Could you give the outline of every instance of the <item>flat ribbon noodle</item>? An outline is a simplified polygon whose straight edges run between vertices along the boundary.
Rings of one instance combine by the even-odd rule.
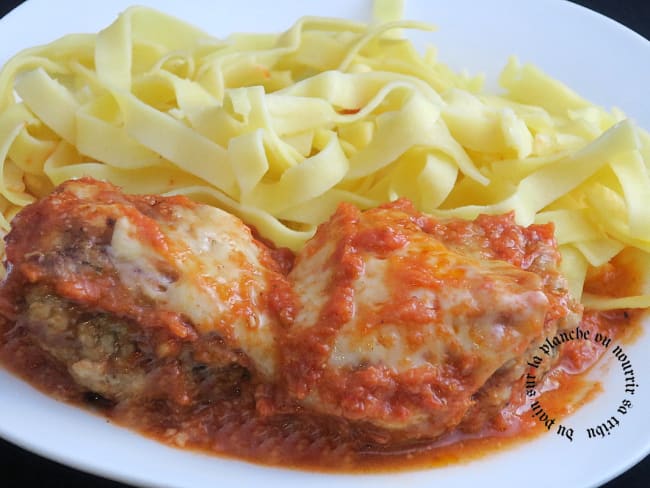
[[[186,23],[149,8],[132,6],[98,34],[76,34],[18,53],[0,71],[0,226],[5,232],[14,213],[65,180],[85,175],[114,182],[132,193],[182,194],[235,213],[277,245],[299,250],[342,200],[366,208],[406,196],[421,210],[442,217],[475,218],[478,214],[514,211],[518,224],[553,222],[563,258],[562,269],[576,298],[581,296],[588,270],[635,251],[640,263],[650,254],[650,134],[632,124],[619,109],[608,111],[595,106],[537,68],[512,58],[499,77],[504,94],[485,94],[481,77],[455,72],[438,60],[434,47],[421,53],[404,34],[406,29],[432,30],[430,25],[400,20],[402,2],[375,2],[375,22],[370,25],[348,20],[304,16],[283,33],[235,34],[220,40]],[[584,293],[584,304],[595,309],[648,306],[647,289],[635,296],[605,297]],[[648,266],[638,266],[640,276],[646,277]]]

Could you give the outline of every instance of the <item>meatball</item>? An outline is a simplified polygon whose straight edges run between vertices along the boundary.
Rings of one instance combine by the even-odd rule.
[[[164,397],[187,404],[222,372],[244,371],[259,382],[275,382],[278,358],[277,341],[278,316],[273,297],[289,290],[289,284],[269,249],[253,237],[249,228],[233,215],[212,207],[196,204],[183,197],[129,196],[110,184],[85,178],[60,185],[50,196],[24,209],[16,216],[6,240],[8,274],[0,289],[1,312],[28,332],[40,347],[65,366],[78,384],[111,399],[121,400],[136,397]]]
[[[579,307],[568,297],[557,293],[559,256],[552,240],[552,229],[537,228],[538,237],[514,224],[511,216],[493,217],[460,231],[456,220],[445,223],[416,212],[407,202],[402,201],[363,212],[348,204],[342,204],[332,218],[321,227],[299,255],[289,276],[299,302],[296,318],[284,343],[284,368],[289,394],[307,408],[386,430],[395,439],[432,438],[470,422],[469,411],[486,409],[495,414],[509,401],[512,384],[524,375],[526,351],[555,329],[565,317],[579,317]],[[523,235],[520,257],[512,245],[506,254],[498,236],[513,228]],[[540,273],[528,270],[536,260]],[[494,236],[484,230],[502,228]]]

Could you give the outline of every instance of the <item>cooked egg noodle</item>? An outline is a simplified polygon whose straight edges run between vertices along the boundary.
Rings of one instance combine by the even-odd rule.
[[[580,298],[588,268],[606,264],[623,249],[636,248],[646,258],[650,252],[650,136],[615,109],[610,113],[593,105],[535,67],[510,59],[499,80],[505,92],[494,96],[481,91],[481,78],[457,74],[438,60],[432,47],[422,55],[402,33],[407,28],[430,30],[432,26],[399,20],[401,5],[381,1],[375,3],[376,22],[369,26],[348,20],[304,17],[282,34],[234,34],[222,41],[184,22],[148,8],[131,7],[99,34],[72,35],[18,54],[0,71],[0,226],[6,231],[14,213],[68,179],[86,175],[113,182],[134,193],[182,194],[235,213],[276,244],[298,251],[342,200],[367,208],[401,197],[408,197],[423,211],[443,217],[475,218],[479,214],[515,211],[518,224],[554,222],[563,258],[562,267],[573,293]],[[584,294],[583,303],[591,309],[648,308],[650,296],[604,297]]]

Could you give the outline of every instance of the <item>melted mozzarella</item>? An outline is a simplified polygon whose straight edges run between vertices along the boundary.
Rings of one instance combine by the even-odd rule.
[[[290,332],[290,356],[316,364],[302,376],[292,375],[296,398],[312,408],[326,413],[364,420],[385,428],[409,430],[410,435],[436,435],[461,421],[466,410],[473,402],[472,397],[498,369],[521,357],[532,342],[540,338],[549,304],[539,276],[501,261],[480,259],[450,249],[432,235],[405,221],[399,212],[379,209],[359,216],[342,214],[331,219],[307,245],[290,274],[300,305],[296,320]],[[380,240],[388,234],[386,246]],[[390,234],[383,229],[392,224]]]
[[[462,257],[435,248],[423,265],[436,269],[438,276],[444,278],[448,274],[462,275],[461,283],[455,286],[451,283],[440,288],[410,287],[408,283],[397,283],[390,285],[390,267],[397,265],[405,255],[427,252],[426,243],[412,243],[389,260],[368,257],[364,263],[364,273],[355,283],[355,317],[343,326],[337,335],[329,365],[336,368],[346,367],[353,368],[365,363],[387,366],[399,374],[412,368],[430,364],[444,364],[450,348],[470,355],[479,347],[485,360],[489,355],[492,363],[498,362],[496,347],[506,339],[505,334],[520,335],[518,329],[506,329],[503,323],[504,317],[516,317],[517,324],[538,324],[548,304],[545,295],[538,289],[521,289],[516,285],[517,275],[527,275],[503,263],[491,261],[472,261],[468,263]],[[417,328],[423,339],[418,347],[408,343],[406,325],[375,321],[395,303],[396,296],[404,290],[417,306],[437,312],[439,319],[423,324],[413,324],[410,328]],[[307,313],[313,317],[317,312],[311,310]],[[487,376],[496,368],[486,370]]]
[[[137,227],[125,216],[117,220],[108,252],[123,283],[153,300],[162,308],[185,315],[200,334],[216,333],[229,341],[232,348],[240,349],[252,359],[263,374],[270,376],[274,373],[276,357],[274,340],[269,313],[263,305],[268,286],[265,271],[259,260],[259,250],[246,227],[236,218],[216,208],[201,206],[191,210],[180,206],[175,209],[173,217],[158,224],[170,247],[170,252],[163,254],[139,235]],[[174,273],[170,276],[170,266]]]
[[[366,257],[362,276],[354,282],[355,317],[339,330],[328,364],[333,368],[354,367],[364,363],[385,365],[399,373],[427,364],[444,362],[450,341],[469,352],[476,347],[487,347],[484,354],[490,354],[491,338],[497,342],[504,339],[505,329],[499,322],[504,315],[516,315],[520,323],[536,323],[548,304],[546,297],[539,289],[527,290],[515,289],[518,276],[527,274],[500,262],[466,260],[443,249],[435,241],[429,249],[427,239],[415,241],[392,256],[392,260]],[[408,255],[428,253],[429,257],[424,265],[437,269],[441,278],[452,273],[464,275],[464,286],[447,286],[437,290],[429,288],[409,288],[408,293],[420,307],[439,310],[442,320],[424,324],[421,331],[425,339],[419,348],[408,344],[402,326],[392,323],[370,324],[369,320],[380,316],[384,308],[391,307],[396,294],[403,287],[409,287],[408,283],[398,284],[399,289],[390,290],[389,268]],[[331,242],[316,251],[302,266],[297,266],[292,275],[300,290],[302,306],[294,327],[303,328],[315,325],[327,299],[327,287],[332,277],[334,269],[330,262],[335,247]],[[455,263],[449,265],[450,255]],[[480,314],[470,313],[480,309]]]
[[[301,284],[301,294],[300,301],[302,305],[296,318],[293,325],[297,329],[306,328],[314,325],[318,321],[321,310],[324,308],[328,299],[327,287],[328,283],[332,280],[334,269],[329,262],[335,250],[335,243],[330,243],[318,249],[316,253],[308,257],[302,256],[309,264],[306,266],[296,266],[292,272],[293,281]]]

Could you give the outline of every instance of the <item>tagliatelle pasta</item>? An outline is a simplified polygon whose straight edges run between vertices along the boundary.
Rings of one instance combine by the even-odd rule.
[[[478,214],[514,211],[519,224],[554,222],[572,292],[580,297],[588,267],[603,265],[625,248],[633,248],[647,258],[650,248],[650,137],[616,110],[611,113],[593,105],[534,67],[511,59],[500,77],[503,95],[484,94],[480,79],[459,75],[437,60],[431,48],[422,55],[400,31],[407,28],[430,29],[428,25],[398,20],[369,26],[347,20],[306,17],[280,34],[235,34],[221,41],[181,21],[147,8],[133,7],[97,35],[70,35],[50,44],[26,50],[9,61],[0,74],[0,226],[6,231],[15,212],[67,179],[86,175],[110,181],[133,193],[184,194],[235,213],[278,245],[298,250],[342,200],[366,208],[404,196],[412,199],[419,209],[443,217],[475,218]],[[650,295],[612,298],[585,295],[584,304],[595,309],[650,306]],[[376,18],[388,22],[401,14],[392,2],[376,2]]]

